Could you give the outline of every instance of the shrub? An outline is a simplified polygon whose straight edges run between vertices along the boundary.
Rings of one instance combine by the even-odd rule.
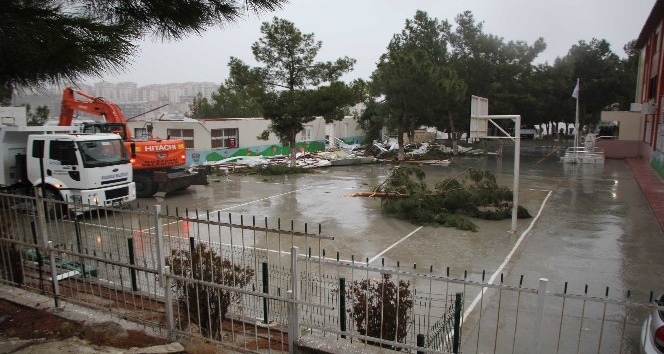
[[[183,313],[189,313],[189,320],[198,325],[203,335],[215,338],[220,338],[222,320],[225,319],[231,304],[240,300],[240,293],[209,286],[196,282],[196,280],[238,288],[243,288],[248,285],[255,273],[252,268],[232,264],[228,259],[223,259],[214,250],[210,249],[203,243],[198,243],[194,248],[193,252],[180,250],[172,250],[171,256],[167,257],[166,264],[170,267],[173,274],[191,279],[190,281],[176,281],[174,285],[178,303]]]
[[[413,296],[409,288],[410,283],[400,280],[398,285],[391,280],[391,275],[382,273],[380,281],[376,279],[370,280],[354,281],[348,290],[351,306],[350,312],[359,333],[371,337],[401,342],[405,339],[411,319],[413,300]],[[364,342],[381,347],[391,347],[386,345],[368,340]]]

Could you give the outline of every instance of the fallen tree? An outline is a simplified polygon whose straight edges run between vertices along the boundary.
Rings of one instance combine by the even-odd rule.
[[[380,184],[371,192],[359,192],[349,196],[354,197],[374,197],[381,198],[381,210],[386,214],[418,224],[431,225],[437,225],[465,230],[477,231],[477,225],[468,218],[472,217],[487,220],[499,220],[511,218],[513,192],[508,188],[497,185],[495,176],[492,172],[473,169],[468,169],[451,178],[446,178],[434,184],[433,190],[429,188],[424,171],[420,167],[412,166],[396,167],[385,181]],[[518,206],[517,213],[517,218],[531,218],[530,214],[523,206]]]

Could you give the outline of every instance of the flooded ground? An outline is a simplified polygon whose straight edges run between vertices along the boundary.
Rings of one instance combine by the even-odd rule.
[[[168,249],[185,248],[194,240],[223,244],[223,256],[258,269],[265,261],[278,289],[288,289],[289,282],[272,273],[289,272],[290,246],[298,246],[300,254],[370,264],[372,273],[365,267],[338,267],[309,272],[319,276],[348,277],[350,284],[355,279],[373,279],[385,268],[401,268],[401,274],[431,272],[431,277],[410,277],[419,302],[415,308],[432,299],[445,299],[457,292],[463,292],[463,352],[526,352],[532,342],[535,296],[540,278],[548,279],[547,293],[551,294],[544,309],[542,345],[546,352],[600,352],[609,347],[628,353],[637,352],[640,326],[645,316],[643,309],[607,307],[605,302],[570,299],[566,304],[562,293],[625,300],[627,291],[631,289],[631,300],[646,302],[650,294],[664,292],[664,236],[626,161],[608,159],[604,165],[565,165],[557,161],[564,147],[525,141],[521,154],[519,201],[534,217],[519,220],[513,232],[511,220],[495,221],[474,220],[480,228],[477,232],[418,225],[383,215],[380,210],[380,199],[349,196],[354,192],[370,191],[388,177],[395,167],[391,164],[324,168],[310,174],[283,176],[246,176],[235,174],[211,179],[210,186],[196,186],[164,198],[140,199],[143,208],[158,204],[170,214],[268,228],[269,232],[246,228],[171,218],[155,218],[134,210],[119,214],[93,214],[81,220],[49,223],[50,236],[58,235],[57,244],[67,249],[79,249],[111,259],[123,258],[129,248],[135,250],[137,264],[153,267],[154,259],[150,237],[160,222]],[[469,168],[493,171],[500,185],[512,188],[514,179],[513,150],[506,144],[503,158],[494,155],[458,157],[452,166],[425,166],[427,181],[432,184],[444,178],[458,176]],[[120,272],[112,266],[98,267],[98,278],[113,283],[131,278],[127,269]],[[156,288],[156,278],[146,272],[140,288]],[[428,306],[426,317],[436,319],[444,307]],[[512,286],[499,289],[488,286],[501,281]],[[307,237],[290,235],[290,230],[310,233]],[[305,267],[316,267],[316,261],[306,262]],[[273,308],[272,317],[285,312]],[[469,282],[453,281],[465,277]]]
[[[244,223],[287,229],[308,227],[310,232],[320,226],[323,234],[335,240],[306,240],[298,244],[304,251],[312,246],[314,254],[323,249],[329,258],[338,254],[341,259],[352,259],[377,265],[384,261],[386,266],[430,268],[441,274],[449,267],[452,275],[461,276],[466,270],[471,278],[503,272],[506,282],[515,282],[523,274],[529,286],[535,288],[539,277],[548,278],[553,289],[561,288],[566,281],[580,293],[587,284],[591,295],[603,296],[608,286],[612,294],[624,294],[628,288],[637,296],[646,297],[650,290],[658,292],[664,289],[664,256],[664,237],[626,162],[622,160],[607,160],[604,165],[570,165],[557,162],[562,148],[528,141],[521,149],[519,201],[535,218],[519,220],[517,233],[511,232],[511,221],[476,221],[480,229],[476,233],[440,227],[422,226],[382,215],[379,199],[347,197],[352,193],[371,190],[387,178],[394,166],[387,164],[325,168],[311,174],[269,177],[232,175],[214,180],[207,186],[197,186],[163,199],[141,199],[142,204],[161,204],[166,208],[226,218],[243,219]],[[500,185],[513,186],[513,150],[507,144],[502,158],[494,155],[456,158],[452,167],[432,166],[424,168],[429,182],[460,174],[467,168],[485,169],[495,173]]]

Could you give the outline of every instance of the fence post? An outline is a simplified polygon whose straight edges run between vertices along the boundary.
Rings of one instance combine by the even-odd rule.
[[[80,218],[79,220],[80,215],[75,215],[74,220],[75,231],[76,237],[77,247],[77,251],[79,254],[79,259],[81,266],[82,273],[82,277],[85,278],[87,277],[85,265],[85,261],[82,255],[81,239],[80,224]]]
[[[35,252],[39,270],[38,269],[39,279],[39,286],[41,291],[41,295],[45,293],[44,285],[43,268],[43,259],[41,255],[39,247],[37,247],[38,243],[36,229],[34,221],[30,221],[30,226],[34,244],[35,244]]]
[[[167,327],[169,334],[169,336],[172,335],[174,330],[175,330],[174,321],[173,304],[172,295],[170,287],[170,267],[166,266],[164,270],[164,274],[162,279],[161,284],[163,288],[165,296],[165,311],[167,319]]]
[[[339,296],[340,294],[339,307],[340,329],[343,333],[347,330],[346,326],[347,324],[346,309],[346,280],[343,276],[339,280]],[[342,334],[341,337],[345,339],[346,335]]]
[[[298,260],[299,248],[295,246],[291,248],[291,290],[289,290],[289,297],[291,301],[288,302],[288,339],[289,353],[291,354],[295,353],[295,340],[300,337],[299,314],[299,305],[298,303],[300,290],[299,285],[300,278]]]
[[[418,334],[416,338],[417,342],[417,347],[419,348],[423,348],[425,345],[425,335],[423,334]],[[424,354],[424,351],[420,350],[417,350],[417,354]]]
[[[263,293],[265,294],[269,294],[269,284],[268,267],[268,263],[263,261],[262,266],[262,279]],[[268,299],[267,297],[263,297],[263,322],[268,325]]]
[[[167,321],[169,335],[172,335],[175,328],[174,323],[174,318],[172,302],[171,283],[170,275],[171,269],[165,265],[164,244],[164,238],[163,225],[160,221],[161,205],[153,205],[155,231],[157,272],[159,282],[164,291]]]
[[[535,314],[533,331],[533,341],[532,354],[540,354],[540,345],[541,333],[543,318],[544,308],[548,279],[544,278],[540,278],[539,283],[537,303],[537,308]]]
[[[37,215],[39,222],[39,231],[42,237],[42,243],[46,250],[50,263],[51,281],[54,299],[54,305],[57,309],[59,306],[59,293],[60,295],[57,271],[55,260],[55,250],[52,243],[49,239],[46,225],[48,216],[45,209],[44,200],[40,195],[45,195],[38,192],[39,191],[35,191],[37,206]],[[41,163],[40,166],[44,166]]]
[[[133,239],[134,238],[130,237],[127,240],[128,244],[128,248],[129,264],[133,266],[135,263],[135,261]],[[130,272],[132,291],[138,291],[138,288],[136,270],[132,267],[131,266],[130,271]]]
[[[453,342],[452,344],[453,348],[452,352],[456,354],[460,353],[461,325],[461,316],[463,301],[463,293],[457,292],[455,296],[454,319],[453,338]]]

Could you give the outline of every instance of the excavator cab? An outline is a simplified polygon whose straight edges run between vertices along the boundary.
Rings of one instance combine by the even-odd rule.
[[[113,133],[121,136],[124,141],[128,140],[127,139],[127,135],[126,128],[125,124],[121,123],[83,123],[82,133]]]

